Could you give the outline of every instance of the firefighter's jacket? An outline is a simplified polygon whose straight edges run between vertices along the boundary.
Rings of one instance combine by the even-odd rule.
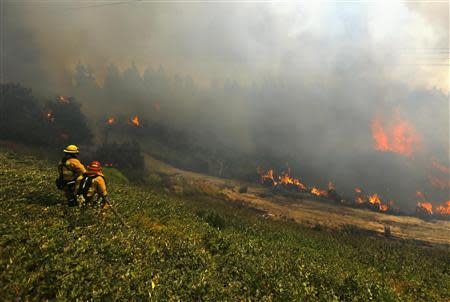
[[[76,179],[80,176],[84,174],[86,170],[83,164],[76,158],[70,158],[66,160],[64,158],[59,164],[59,168],[62,173],[63,179],[63,180],[67,181],[71,181]]]
[[[85,198],[92,199],[96,194],[99,198],[101,197],[103,198],[107,196],[107,191],[106,184],[104,178],[104,176],[102,172],[96,172],[88,170],[86,174],[77,178],[76,184],[75,189],[76,187],[76,193],[80,188],[80,186],[83,180],[86,176],[90,177],[92,176],[96,176],[96,177],[92,179],[92,181],[87,189],[87,193],[83,194]]]

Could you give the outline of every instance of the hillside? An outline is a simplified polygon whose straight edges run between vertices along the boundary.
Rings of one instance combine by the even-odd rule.
[[[312,228],[287,220],[272,220],[256,215],[261,211],[224,200],[198,196],[192,192],[189,197],[172,195],[158,188],[145,188],[109,181],[112,202],[130,226],[129,230],[124,228],[110,211],[102,212],[93,207],[72,209],[65,206],[61,194],[54,187],[55,167],[45,161],[0,151],[0,291],[3,300],[68,300],[76,298],[80,300],[111,300],[196,301],[200,300],[331,301],[448,301],[450,297],[450,255],[448,246],[442,245],[427,246],[411,242],[369,236],[359,228],[349,227],[336,230],[318,227]]]

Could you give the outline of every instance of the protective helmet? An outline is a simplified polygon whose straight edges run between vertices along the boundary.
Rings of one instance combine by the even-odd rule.
[[[79,153],[78,147],[75,145],[69,145],[63,150],[65,154],[66,153],[75,154]]]
[[[101,166],[100,162],[96,161],[92,161],[88,166],[87,169],[93,171],[99,171],[101,170]]]

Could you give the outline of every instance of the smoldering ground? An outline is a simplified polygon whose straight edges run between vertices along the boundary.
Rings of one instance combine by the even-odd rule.
[[[403,206],[414,207],[416,190],[426,191],[438,202],[449,198],[448,188],[434,188],[430,182],[430,175],[448,181],[448,175],[432,168],[432,157],[447,167],[449,163],[448,46],[448,3],[434,3],[429,7],[401,2],[380,3],[292,2],[274,3],[167,3],[135,1],[114,2],[68,1],[64,2],[4,1],[2,5],[3,18],[3,81],[20,82],[33,88],[36,94],[46,98],[56,94],[73,95],[81,102],[93,125],[106,116],[141,114],[144,119],[189,133],[191,140],[209,150],[225,147],[234,153],[257,159],[254,163],[282,171],[288,168],[305,182],[325,186],[329,179],[335,181],[338,190],[350,193],[357,186],[371,192],[377,192]],[[372,124],[375,117],[380,118],[390,144],[403,144],[412,149],[412,154],[405,154],[402,148],[376,149]],[[389,131],[396,118],[412,126],[419,139],[411,141],[408,131],[396,139]]]

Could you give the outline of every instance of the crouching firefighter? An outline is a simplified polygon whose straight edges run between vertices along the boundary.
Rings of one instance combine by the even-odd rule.
[[[74,145],[69,145],[63,150],[64,156],[60,162],[58,166],[59,176],[56,180],[56,184],[57,188],[64,191],[66,197],[68,202],[68,206],[76,206],[75,184],[78,177],[84,174],[86,171],[84,165],[76,158],[79,153],[78,147]]]
[[[86,204],[99,203],[103,209],[109,208],[109,200],[108,200],[106,184],[104,176],[101,170],[101,164],[97,161],[93,161],[87,166],[87,170],[84,175],[77,178],[76,183],[76,193],[81,204],[85,203]]]

